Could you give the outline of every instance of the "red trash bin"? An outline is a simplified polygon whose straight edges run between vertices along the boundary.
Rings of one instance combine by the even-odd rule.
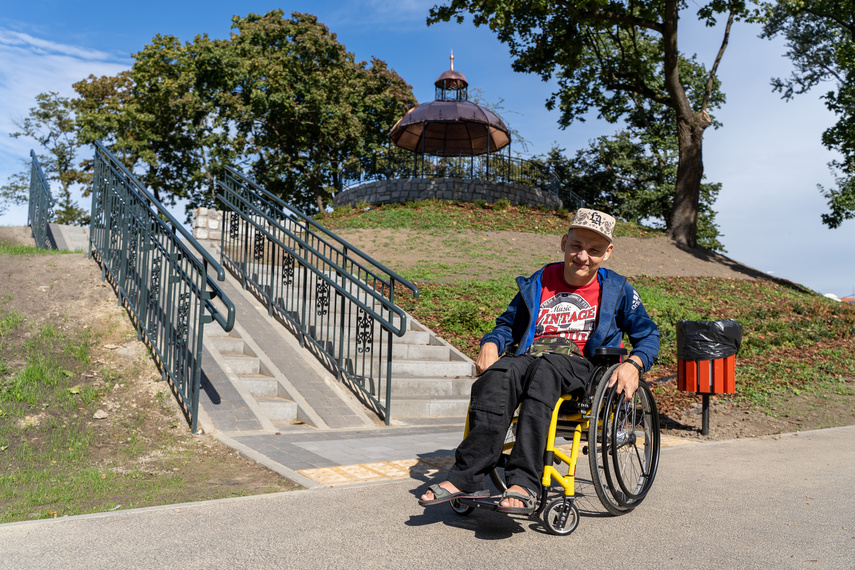
[[[677,326],[677,353],[678,363],[677,388],[682,391],[699,393],[703,395],[703,415],[702,434],[707,436],[709,429],[709,395],[714,394],[735,393],[735,356],[742,342],[742,328],[735,320],[720,320],[718,321],[678,321]]]
[[[735,393],[735,354],[726,358],[711,360],[686,360],[678,359],[677,388],[682,391],[686,391],[709,394]]]

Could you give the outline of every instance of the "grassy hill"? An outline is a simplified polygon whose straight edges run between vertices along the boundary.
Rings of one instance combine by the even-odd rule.
[[[662,345],[658,362],[646,377],[653,385],[661,411],[675,417],[697,406],[700,397],[676,391],[676,323],[681,320],[735,319],[743,326],[743,344],[737,359],[737,394],[718,399],[773,417],[789,416],[795,429],[855,423],[855,349],[855,307],[834,302],[795,284],[769,279],[726,279],[705,276],[701,266],[696,277],[659,277],[659,265],[652,258],[649,270],[630,278],[660,329]],[[561,236],[572,218],[567,212],[550,212],[505,204],[495,205],[429,201],[358,209],[342,208],[317,219],[346,238],[353,235],[357,248],[372,232],[409,231],[406,246],[385,242],[378,260],[393,269],[404,266],[400,274],[420,285],[420,299],[398,296],[401,306],[472,358],[476,356],[481,336],[493,328],[495,317],[503,311],[517,290],[513,280],[520,271],[491,272],[487,278],[459,279],[459,267],[438,261],[429,267],[408,265],[408,257],[429,255],[439,240],[465,232],[526,232]],[[468,259],[474,267],[492,258],[502,260],[502,267],[528,267],[526,274],[533,272],[542,262],[533,251],[496,250],[477,244],[477,239],[459,247],[454,259]],[[619,221],[615,236],[661,237],[663,232]],[[812,413],[814,408],[825,406],[827,413]]]

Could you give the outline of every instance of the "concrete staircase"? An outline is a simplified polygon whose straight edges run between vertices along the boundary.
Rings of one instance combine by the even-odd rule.
[[[392,418],[430,418],[449,417],[462,420],[466,413],[471,385],[474,381],[474,362],[408,315],[408,329],[404,336],[394,339],[392,370]]]
[[[378,425],[379,419],[359,401],[359,394],[354,394],[321,365],[311,351],[300,347],[296,338],[280,323],[268,315],[267,308],[229,273],[224,289],[237,307],[237,324],[231,333],[226,334],[216,325],[207,325],[204,338],[206,348],[226,373],[248,408],[255,414],[264,431],[280,431],[290,425],[305,424],[320,428],[339,427],[344,406],[361,418],[362,425]],[[393,424],[404,425],[443,422],[461,423],[465,417],[471,385],[474,380],[474,362],[408,315],[406,334],[393,339],[391,418]],[[345,319],[345,326],[351,328],[350,338],[355,338],[355,318]],[[218,244],[208,242],[207,247],[218,257]],[[287,343],[290,352],[287,359],[280,353]],[[262,341],[272,335],[277,337],[276,342]],[[294,375],[297,361],[303,373]],[[314,303],[313,292],[307,303]]]
[[[238,332],[225,333],[218,327],[209,327],[206,331],[206,341],[209,347],[216,349],[221,357],[246,391],[253,399],[256,406],[267,420],[273,423],[293,423],[301,421],[298,406],[279,382],[274,372],[269,369],[241,336]]]

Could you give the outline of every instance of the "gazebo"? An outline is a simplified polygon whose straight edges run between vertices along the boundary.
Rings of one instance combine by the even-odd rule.
[[[367,203],[399,202],[435,198],[447,200],[495,202],[504,198],[512,203],[553,208],[561,207],[562,202],[555,193],[555,179],[540,165],[510,156],[511,135],[503,120],[494,112],[468,100],[468,81],[462,73],[454,69],[454,56],[452,52],[449,70],[442,73],[435,82],[435,100],[421,104],[409,110],[392,128],[389,135],[394,147],[390,148],[385,161],[378,159],[370,175],[363,174],[342,189],[333,200],[336,205]]]
[[[435,100],[410,109],[392,128],[390,138],[395,145],[418,154],[448,157],[457,156],[475,156],[494,153],[506,147],[510,150],[511,138],[507,127],[498,115],[468,100],[468,82],[461,72],[454,70],[454,57],[452,52],[450,69],[442,73],[435,82]]]

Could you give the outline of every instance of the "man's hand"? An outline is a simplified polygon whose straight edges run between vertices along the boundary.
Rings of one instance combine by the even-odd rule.
[[[475,362],[476,370],[476,374],[480,375],[499,359],[498,347],[495,343],[489,342],[485,342],[481,347],[477,358]]]
[[[608,386],[610,387],[617,384],[617,393],[623,392],[626,399],[631,399],[639,385],[639,372],[637,368],[627,362],[623,362],[615,371],[610,378]],[[631,357],[632,360],[640,365],[643,364],[635,357]]]

